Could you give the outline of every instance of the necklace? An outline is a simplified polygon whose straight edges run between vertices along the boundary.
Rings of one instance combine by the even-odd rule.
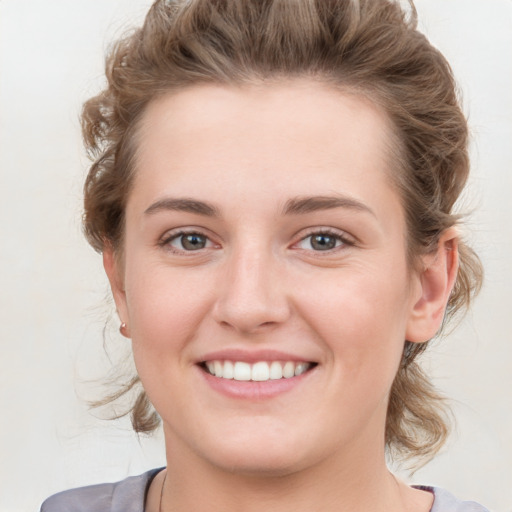
[[[159,508],[159,512],[162,512],[162,506],[164,490],[166,481],[167,473],[167,471],[164,476],[160,497]]]

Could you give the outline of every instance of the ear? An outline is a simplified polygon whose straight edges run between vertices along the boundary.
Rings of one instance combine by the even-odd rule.
[[[435,253],[431,253],[422,257],[422,270],[418,273],[419,291],[416,295],[414,304],[407,325],[406,340],[418,343],[425,342],[435,336],[442,324],[447,303],[454,285],[458,270],[459,255],[458,250],[458,231],[453,227],[446,230],[440,238]]]
[[[109,280],[111,289],[116,306],[116,310],[118,314],[121,324],[126,324],[126,327],[122,327],[120,330],[125,337],[130,337],[129,326],[129,319],[124,282],[122,264],[116,256],[114,249],[110,244],[104,246],[103,255],[103,265]]]

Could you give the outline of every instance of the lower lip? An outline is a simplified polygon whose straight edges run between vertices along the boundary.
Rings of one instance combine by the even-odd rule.
[[[315,371],[315,367],[298,376],[265,381],[239,381],[232,379],[227,379],[216,377],[199,367],[198,368],[208,385],[216,391],[229,397],[249,400],[268,399],[290,391],[303,383]]]

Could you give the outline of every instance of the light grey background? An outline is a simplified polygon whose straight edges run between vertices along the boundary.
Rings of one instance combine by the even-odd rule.
[[[96,92],[102,83],[103,53],[109,42],[128,26],[140,22],[150,2],[146,0],[0,0],[0,418],[0,512],[35,511],[47,495],[69,487],[122,478],[165,463],[160,433],[150,440],[137,439],[126,420],[105,422],[89,414],[83,400],[99,394],[98,385],[85,382],[102,376],[109,365],[104,356],[102,330],[111,308],[105,301],[107,288],[99,257],[83,242],[80,231],[81,188],[87,164],[81,145],[78,122],[81,102]],[[452,335],[436,344],[428,361],[439,387],[452,398],[459,428],[441,455],[411,479],[415,482],[440,485],[463,497],[478,500],[496,511],[512,512],[512,227],[512,2],[508,0],[417,0],[421,26],[451,62],[462,88],[473,135],[473,175],[465,206],[476,209],[470,223],[472,238],[486,266],[486,285],[472,312]],[[128,346],[115,332],[116,322],[107,333],[113,353]]]

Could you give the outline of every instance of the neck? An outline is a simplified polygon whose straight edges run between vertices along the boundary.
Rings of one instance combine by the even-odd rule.
[[[280,512],[309,512],[313,510],[344,512],[386,512],[390,510],[397,512],[428,512],[432,503],[432,497],[429,493],[415,490],[396,480],[386,467],[383,450],[376,457],[373,448],[362,453],[361,449],[353,449],[354,457],[350,453],[334,454],[309,468],[269,473],[255,472],[233,472],[206,462],[196,455],[174,443],[168,445],[168,458],[170,462],[162,489],[161,512],[189,512],[195,510],[207,510],[211,512],[259,512],[264,509]],[[164,480],[162,475],[160,486]]]

